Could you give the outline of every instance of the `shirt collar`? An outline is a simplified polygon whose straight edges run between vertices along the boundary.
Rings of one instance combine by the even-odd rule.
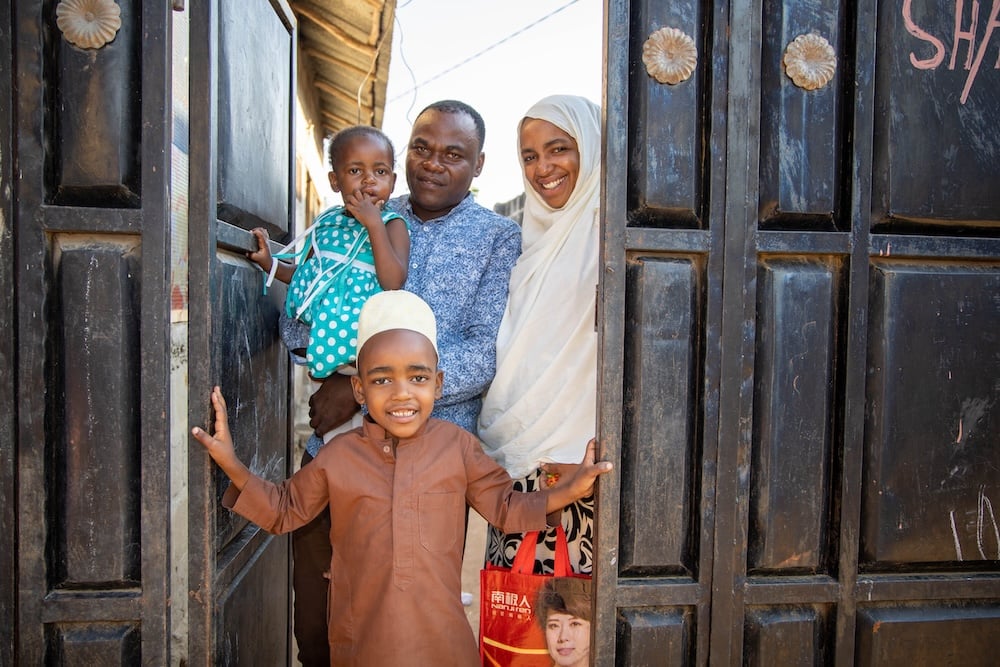
[[[385,429],[376,423],[367,414],[362,422],[362,431],[364,436],[378,443],[388,442],[393,439],[391,435],[387,433]],[[416,440],[423,436],[428,426],[429,421],[425,423],[415,435],[410,438],[406,438],[398,440],[400,445]]]
[[[474,197],[470,191],[450,212],[444,215],[433,219],[429,221],[425,221],[417,217],[414,213],[410,202],[409,195],[405,195],[389,202],[390,206],[396,211],[399,212],[412,222],[423,224],[432,224],[445,222],[456,215],[461,215],[469,208],[476,205]]]

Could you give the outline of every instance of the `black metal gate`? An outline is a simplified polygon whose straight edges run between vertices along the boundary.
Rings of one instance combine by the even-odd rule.
[[[8,407],[0,418],[0,523],[8,548],[0,549],[0,665],[283,664],[290,658],[288,540],[271,538],[218,506],[225,482],[188,435],[189,423],[208,421],[208,387],[221,384],[235,411],[239,452],[257,472],[276,480],[288,476],[291,432],[287,357],[276,335],[278,292],[261,299],[261,275],[242,258],[252,225],[267,224],[275,237],[288,233],[292,215],[295,25],[286,2],[216,0],[182,3],[44,3],[19,0],[0,8],[0,225],[0,403]]]
[[[1000,649],[1000,535],[993,500],[1000,502],[1000,28],[997,3],[885,2],[611,2],[607,3],[606,147],[602,308],[601,438],[619,473],[600,484],[595,664],[645,665],[718,664],[993,664]]]

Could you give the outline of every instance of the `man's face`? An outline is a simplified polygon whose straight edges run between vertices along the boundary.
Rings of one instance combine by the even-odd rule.
[[[474,121],[467,114],[459,112],[443,112],[431,109],[421,114],[413,125],[405,163],[406,180],[410,191],[409,198],[412,210],[420,220],[429,221],[446,215],[462,201],[469,191],[472,181],[481,171],[485,155],[481,151]]]
[[[358,375],[351,378],[356,400],[366,405],[371,418],[392,436],[399,439],[411,437],[418,432],[431,415],[435,401],[441,397],[443,373],[436,368],[437,356],[431,342],[421,334],[411,330],[393,329],[373,335],[364,345],[358,356]]]

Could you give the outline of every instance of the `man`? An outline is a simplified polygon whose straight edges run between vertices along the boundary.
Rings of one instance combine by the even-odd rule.
[[[443,396],[436,403],[433,415],[475,432],[483,392],[495,373],[495,340],[506,303],[510,272],[521,250],[520,231],[515,223],[475,203],[469,191],[473,179],[480,174],[484,161],[485,125],[479,113],[465,103],[449,100],[433,103],[419,114],[413,126],[404,164],[409,194],[391,200],[388,205],[409,223],[411,241],[408,274],[404,289],[416,293],[430,305],[438,324],[439,367],[444,373]],[[331,556],[328,512],[293,533],[294,587],[294,621],[300,661],[305,666],[329,664],[326,624],[327,581],[323,577]],[[355,420],[359,409],[348,376],[333,375],[310,398],[310,426],[321,435]],[[301,464],[306,466],[318,452],[322,439],[312,436]],[[285,335],[290,350],[304,346]]]

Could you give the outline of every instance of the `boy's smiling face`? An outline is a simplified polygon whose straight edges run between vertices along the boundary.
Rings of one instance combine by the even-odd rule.
[[[443,373],[437,369],[437,355],[429,339],[418,332],[406,329],[391,329],[375,335],[365,342],[358,356],[358,376],[352,376],[352,384],[356,400],[366,405],[371,418],[392,436],[399,439],[414,436],[430,417],[436,399],[442,396]]]

